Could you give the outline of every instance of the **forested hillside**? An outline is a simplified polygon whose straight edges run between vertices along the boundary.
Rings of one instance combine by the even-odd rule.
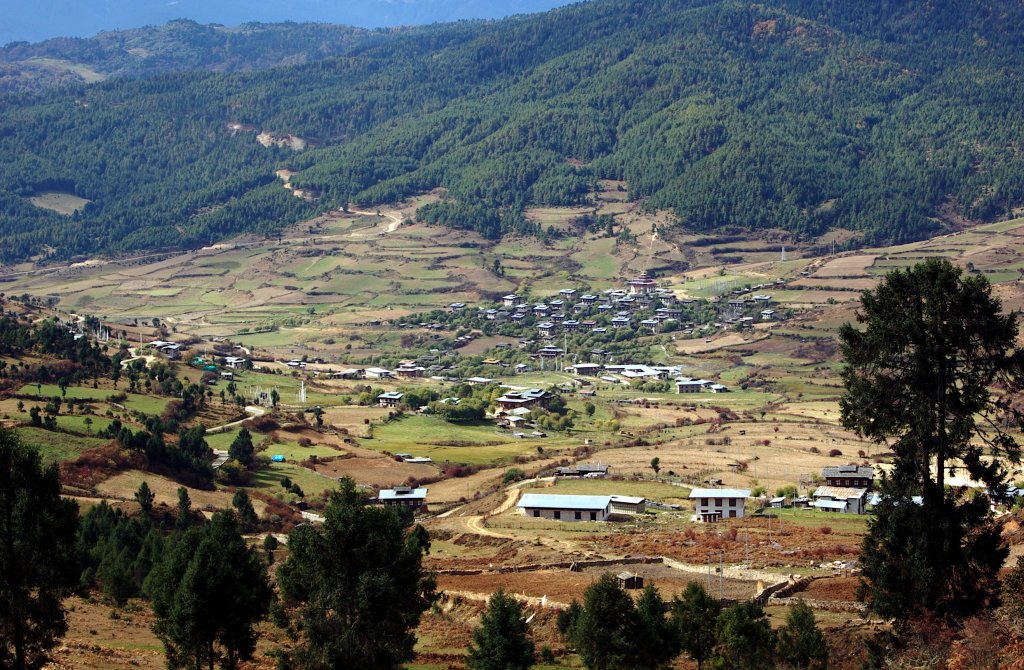
[[[442,186],[449,198],[420,211],[428,222],[477,230],[489,237],[533,230],[520,213],[527,204],[580,204],[598,178],[624,179],[631,197],[675,213],[679,225],[692,230],[781,228],[808,238],[836,226],[860,232],[860,243],[906,241],[939,231],[942,217],[999,218],[1024,202],[1024,106],[1024,6],[1012,0],[960,3],[782,0],[757,5],[727,0],[594,1],[537,15],[487,23],[464,23],[352,40],[336,58],[292,67],[234,74],[176,73],[139,81],[121,79],[33,95],[6,96],[0,121],[0,229],[8,262],[45,251],[53,257],[205,244],[241,231],[268,232],[346,200],[370,206]],[[72,217],[37,208],[27,198],[48,189],[66,191],[92,202]],[[229,123],[307,139],[305,151],[257,144],[254,132],[231,130]],[[280,167],[296,170],[291,183],[320,196],[314,203],[291,197],[273,174]]]
[[[103,32],[91,38],[57,38],[38,43],[16,42],[0,48],[0,92],[38,91],[54,85],[71,84],[114,76],[143,77],[184,70],[204,70],[224,72],[254,70],[284,65],[293,65],[332,57],[342,53],[354,42],[372,36],[370,31],[344,26],[311,23],[249,24],[234,28],[177,20],[164,25],[128,30]]]

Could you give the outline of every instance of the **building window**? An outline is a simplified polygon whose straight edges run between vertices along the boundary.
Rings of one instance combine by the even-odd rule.
[[[560,515],[560,511],[556,510],[553,514],[553,518],[556,520],[560,520],[561,516]]]
[[[729,517],[732,518],[736,518],[737,513],[736,510],[730,510],[729,513]]]
[[[582,513],[578,511],[577,510],[574,514],[575,521],[576,520],[581,520],[582,518]]]
[[[707,507],[709,504],[709,498],[702,498],[701,497],[700,502],[702,506]]]
[[[723,504],[723,499],[721,498],[716,498],[715,500],[715,504],[717,507],[721,507]]]
[[[729,506],[734,508],[737,504],[737,499],[733,498],[729,498]]]
[[[533,510],[533,516],[536,517],[540,517],[540,511],[538,510]]]

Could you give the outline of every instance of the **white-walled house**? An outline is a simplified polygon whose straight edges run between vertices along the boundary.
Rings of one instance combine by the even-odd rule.
[[[611,512],[611,496],[544,494],[524,494],[517,505],[522,511],[526,517],[565,521],[605,521]]]
[[[725,489],[693,488],[688,498],[694,499],[696,504],[695,519],[702,522],[715,522],[727,518],[741,518],[745,516],[745,501],[750,495],[750,490],[736,489]]]
[[[868,488],[841,487],[835,486],[820,486],[813,494],[814,502],[812,506],[821,511],[854,514],[862,514],[866,512]]]

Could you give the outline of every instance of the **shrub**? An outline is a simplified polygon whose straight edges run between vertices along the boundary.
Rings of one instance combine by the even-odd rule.
[[[835,448],[830,450],[828,455],[832,457],[836,457],[841,456],[843,455],[841,450]]]
[[[823,535],[829,535],[833,532],[832,531],[831,527],[825,526],[819,528],[819,533]]]

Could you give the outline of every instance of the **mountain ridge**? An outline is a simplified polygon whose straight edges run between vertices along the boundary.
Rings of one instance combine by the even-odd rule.
[[[951,5],[781,0],[770,6],[723,0],[637,2],[598,0],[541,15],[389,33],[354,40],[335,58],[284,68],[226,74],[181,72],[9,98],[10,118],[0,126],[0,149],[20,159],[1,169],[0,230],[11,242],[4,252],[9,262],[52,248],[55,257],[204,244],[244,231],[269,232],[326,208],[387,203],[441,187],[449,197],[419,212],[428,223],[475,230],[487,236],[544,233],[521,215],[526,205],[581,205],[597,178],[626,181],[631,199],[674,212],[678,225],[693,230],[781,228],[804,240],[836,227],[854,231],[853,245],[921,239],[944,228],[943,220],[996,220],[1024,202],[1022,47],[1022,7],[1009,1]],[[24,204],[27,196],[60,187],[93,202],[70,220]],[[252,136],[226,133],[228,122],[314,140],[315,147],[297,153],[277,146],[256,150]],[[288,168],[293,188],[320,196],[313,204],[287,195],[273,173]],[[115,163],[133,177],[130,188],[102,174]],[[27,129],[46,119],[64,129],[60,136]],[[140,145],[164,160],[154,165]]]

